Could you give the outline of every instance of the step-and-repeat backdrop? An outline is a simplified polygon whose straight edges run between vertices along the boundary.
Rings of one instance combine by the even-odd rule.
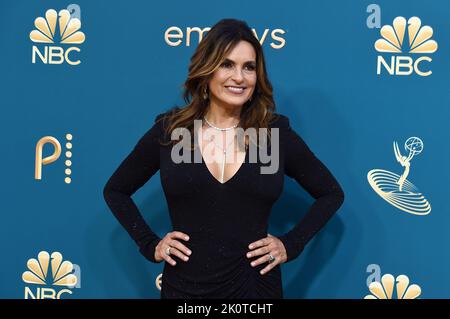
[[[282,266],[285,298],[450,298],[450,249],[449,173],[450,67],[449,1],[443,0],[315,1],[178,1],[40,1],[10,0],[0,2],[0,45],[1,165],[2,171],[0,241],[1,245],[0,298],[159,298],[163,263],[153,265],[140,255],[136,245],[113,216],[103,198],[102,190],[108,178],[152,124],[156,115],[176,105],[184,105],[181,94],[191,55],[210,27],[223,18],[245,19],[263,46],[278,112],[288,116],[294,128],[335,175],[345,189],[346,201],[339,211],[296,260]],[[285,234],[304,214],[313,200],[294,180],[286,178],[283,195],[272,210],[269,233]],[[158,173],[133,196],[148,223],[161,237],[172,229]]]

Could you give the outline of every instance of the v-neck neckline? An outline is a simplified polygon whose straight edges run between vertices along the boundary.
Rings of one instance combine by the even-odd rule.
[[[214,182],[222,186],[229,184],[232,180],[234,180],[243,168],[246,163],[247,163],[248,157],[248,149],[246,148],[244,160],[240,165],[238,169],[229,179],[224,182],[223,183],[214,176],[211,172],[204,159],[203,155],[199,141],[199,134],[197,134],[198,139],[197,140],[198,151],[200,155],[202,164],[206,171],[206,172]]]

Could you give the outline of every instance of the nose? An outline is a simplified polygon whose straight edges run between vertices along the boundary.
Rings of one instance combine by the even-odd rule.
[[[242,71],[240,68],[234,68],[233,75],[232,73],[232,78],[235,82],[239,83],[243,81],[244,79],[244,77],[242,73],[243,69]]]

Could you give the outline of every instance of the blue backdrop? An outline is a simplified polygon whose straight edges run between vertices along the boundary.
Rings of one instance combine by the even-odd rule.
[[[288,116],[292,125],[341,183],[346,194],[346,201],[339,211],[296,260],[282,266],[285,298],[362,298],[370,293],[368,284],[386,274],[405,275],[422,289],[421,298],[448,298],[450,253],[445,247],[450,243],[448,206],[450,173],[446,166],[450,159],[448,122],[450,118],[449,2],[444,0],[364,1],[242,1],[230,0],[222,4],[209,1],[77,1],[75,7],[69,2],[9,0],[0,2],[0,73],[2,154],[0,158],[3,176],[0,233],[2,269],[0,273],[0,298],[29,298],[45,286],[57,292],[65,287],[27,283],[23,279],[28,259],[37,258],[40,251],[57,252],[74,265],[77,284],[60,298],[160,298],[155,282],[164,264],[152,264],[141,256],[135,244],[115,219],[103,200],[102,189],[111,174],[153,122],[156,115],[175,105],[183,105],[181,87],[186,77],[189,60],[199,41],[198,33],[192,33],[189,44],[186,37],[187,29],[211,27],[220,19],[230,17],[245,20],[260,37],[268,30],[263,43],[269,75],[273,85],[277,111]],[[366,174],[373,169],[383,169],[401,175],[404,169],[395,158],[392,142],[397,141],[402,155],[409,155],[403,144],[410,137],[420,137],[424,150],[412,158],[408,180],[418,188],[433,209],[426,215],[416,215],[391,205],[371,187]],[[434,31],[431,38],[439,45],[435,52],[409,53],[406,38],[401,53],[378,52],[373,45],[381,37],[380,26],[391,25],[398,16],[408,18],[417,17]],[[81,43],[38,43],[30,39],[36,17],[44,17],[48,8],[58,11],[69,8],[72,18],[79,18],[86,39]],[[286,232],[301,218],[313,199],[292,180],[286,179],[284,193],[273,209],[269,232],[276,235]],[[157,173],[133,198],[151,226],[160,236],[171,230],[167,206]],[[42,179],[35,179],[36,145],[45,136],[54,137],[61,145],[61,155],[55,162],[42,166]],[[409,57],[413,62],[423,56],[432,59],[420,62],[410,76],[388,71],[383,65],[377,75],[379,56],[390,63],[392,57]],[[165,39],[165,33],[170,27],[179,27],[184,37]],[[55,46],[53,62],[38,57]],[[53,154],[55,148],[48,142],[43,148],[43,157]],[[59,47],[68,54],[66,58],[58,58]],[[421,71],[433,71],[429,76],[420,76]],[[171,35],[180,32],[172,28]]]

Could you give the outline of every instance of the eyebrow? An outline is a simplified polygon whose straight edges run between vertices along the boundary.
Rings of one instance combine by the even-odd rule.
[[[256,64],[256,61],[254,60],[250,60],[245,62],[243,63],[245,64],[249,64],[247,63]],[[230,62],[234,64],[236,63],[236,62],[228,58],[227,58],[223,61],[226,62]]]

